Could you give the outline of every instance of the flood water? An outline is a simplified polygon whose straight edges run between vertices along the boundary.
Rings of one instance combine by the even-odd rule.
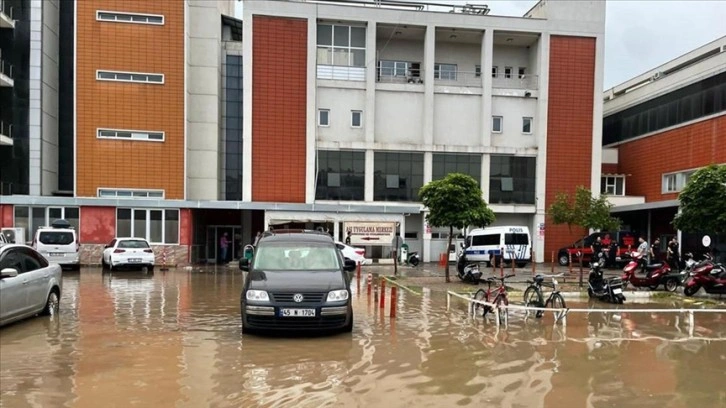
[[[454,301],[448,312],[443,293],[417,295],[399,290],[398,317],[392,320],[363,291],[353,295],[355,318],[353,333],[311,338],[250,337],[241,335],[239,301],[243,278],[238,270],[194,272],[179,270],[149,274],[131,271],[101,273],[100,269],[84,269],[80,272],[65,272],[60,316],[35,318],[0,329],[0,405],[4,407],[127,407],[131,406],[188,407],[442,407],[465,406],[490,407],[726,407],[726,314],[695,314],[695,329],[689,334],[687,314],[570,314],[566,326],[554,326],[551,315],[537,320],[511,312],[508,327],[497,329],[493,321],[467,317],[465,303]],[[681,307],[673,304],[639,304],[626,307]],[[587,303],[568,302],[569,307],[588,307]]]

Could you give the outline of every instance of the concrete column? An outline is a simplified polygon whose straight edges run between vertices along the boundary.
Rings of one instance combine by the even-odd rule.
[[[532,218],[532,224],[530,227],[531,239],[534,252],[534,257],[533,261],[538,263],[545,262],[551,259],[551,254],[548,258],[544,251],[544,236],[539,236],[539,224],[545,224],[545,213],[535,213]]]
[[[535,210],[535,227],[538,227],[537,223],[545,223],[545,229],[547,228],[546,219],[546,193],[547,143],[548,99],[549,59],[550,37],[548,33],[543,33],[539,39],[538,56],[538,72],[532,73],[539,76],[539,82],[537,108],[534,129],[538,147],[536,161]],[[545,238],[535,240],[541,245],[535,248],[537,262],[542,262],[541,256],[545,257],[547,261],[551,255],[544,254]],[[532,234],[538,234],[538,230],[532,230]]]
[[[342,221],[338,218],[335,218],[334,222],[333,235],[335,241],[336,239],[336,241],[340,239],[340,221]]]
[[[601,180],[602,160],[602,130],[603,106],[604,102],[602,96],[603,92],[604,70],[604,35],[601,34],[596,37],[596,46],[594,84],[593,117],[591,169],[591,190],[595,196],[599,196]]]
[[[364,193],[364,199],[366,202],[370,202],[374,201],[374,150],[368,149],[365,153],[365,170]]]
[[[423,74],[424,82],[424,109],[423,116],[424,120],[423,129],[423,142],[424,146],[431,146],[433,143],[434,121],[434,73],[435,51],[435,35],[436,27],[433,25],[427,25],[426,30],[424,48],[424,70]]]
[[[481,179],[480,184],[482,192],[482,196],[485,201],[489,204],[489,198],[490,194],[489,187],[490,172],[491,154],[483,154],[481,164]]]
[[[366,34],[366,94],[364,118],[365,126],[365,141],[368,143],[375,143],[375,96],[377,61],[376,35],[377,25],[376,21],[369,21]]]
[[[431,233],[427,226],[426,215],[427,217],[428,212],[422,212],[422,229],[423,233],[422,246],[422,262],[430,262],[436,260],[436,257],[431,255]]]
[[[252,201],[252,185],[253,181],[252,166],[252,156],[254,152],[252,150],[252,106],[253,100],[252,96],[253,76],[253,59],[252,46],[247,45],[252,43],[252,14],[249,8],[245,8],[243,12],[245,24],[243,26],[243,37],[247,46],[243,46],[243,62],[242,66],[243,72],[243,116],[244,120],[243,131],[243,152],[244,154],[242,174],[242,200],[248,202]]]
[[[481,134],[482,146],[491,146],[492,96],[492,90],[493,80],[491,74],[493,63],[493,30],[490,29],[485,31],[482,37],[480,62],[482,79],[482,92],[481,115]]]
[[[307,69],[307,89],[306,136],[306,203],[310,204],[315,202],[316,170],[316,139],[317,135],[316,106],[317,86],[316,88],[317,28],[317,19],[313,17],[308,18],[308,38]]]
[[[431,181],[432,181],[432,172],[433,152],[424,152],[424,158],[423,167],[424,165],[423,174],[423,185],[425,185]]]

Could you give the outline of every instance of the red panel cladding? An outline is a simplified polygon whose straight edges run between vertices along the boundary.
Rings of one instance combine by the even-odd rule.
[[[619,171],[618,164],[607,164],[603,163],[601,166],[601,172],[603,175],[606,174],[620,174]]]
[[[550,41],[549,98],[547,132],[546,208],[553,203],[558,193],[574,193],[577,186],[590,187],[591,177],[594,95],[594,80],[596,57],[596,38],[552,35]],[[571,231],[565,226],[553,225],[550,221],[545,232],[545,251],[547,255],[583,236],[586,231],[575,228]]]
[[[13,205],[2,204],[4,205],[0,205],[0,227],[14,227],[14,217],[13,213],[14,207]]]
[[[187,245],[191,247],[193,239],[193,234],[192,209],[180,209],[180,245]]]
[[[253,55],[252,158],[252,193],[253,201],[305,203],[306,160],[307,58],[307,20],[255,15],[253,19]]]
[[[106,244],[115,238],[116,226],[116,207],[81,207],[80,237],[81,244]]]
[[[662,194],[662,177],[664,173],[683,171],[705,166],[713,163],[726,164],[726,115],[718,117],[632,141],[619,145],[619,167],[622,172],[632,175],[626,179],[626,195],[645,196],[647,202],[677,199],[677,193]]]

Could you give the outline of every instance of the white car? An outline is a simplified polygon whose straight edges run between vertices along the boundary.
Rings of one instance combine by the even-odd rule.
[[[32,247],[46,258],[50,263],[57,263],[64,267],[69,267],[75,270],[80,270],[80,246],[77,233],[66,220],[57,220],[49,227],[39,227],[35,234],[32,243]]]
[[[341,252],[344,257],[352,260],[362,265],[366,265],[372,263],[371,259],[365,258],[365,249],[353,247],[340,242],[335,242],[336,246]]]
[[[34,316],[40,313],[54,316],[58,312],[62,286],[61,267],[55,263],[51,264],[39,253],[27,245],[5,244],[0,247],[0,326],[28,317]]]
[[[153,271],[155,260],[154,252],[147,240],[140,238],[114,238],[104,249],[101,261],[103,268],[112,270],[116,268],[124,266],[147,267],[149,271]]]

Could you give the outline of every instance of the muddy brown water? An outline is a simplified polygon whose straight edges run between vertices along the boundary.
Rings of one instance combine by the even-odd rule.
[[[106,273],[91,268],[65,273],[60,315],[54,318],[39,317],[0,329],[0,405],[4,407],[321,407],[443,407],[466,406],[489,407],[726,407],[726,314],[697,315],[691,336],[685,314],[571,314],[565,326],[554,326],[550,315],[538,320],[511,312],[508,327],[497,330],[493,321],[467,317],[465,304],[455,300],[448,312],[443,293],[416,295],[399,290],[398,317],[391,320],[365,292],[353,294],[355,321],[353,333],[310,338],[246,337],[240,334],[239,297],[243,280],[241,272],[230,270],[195,272],[176,270],[151,275],[133,271]],[[628,306],[670,308],[679,304],[632,304]],[[570,307],[600,307],[604,305],[568,302]]]

